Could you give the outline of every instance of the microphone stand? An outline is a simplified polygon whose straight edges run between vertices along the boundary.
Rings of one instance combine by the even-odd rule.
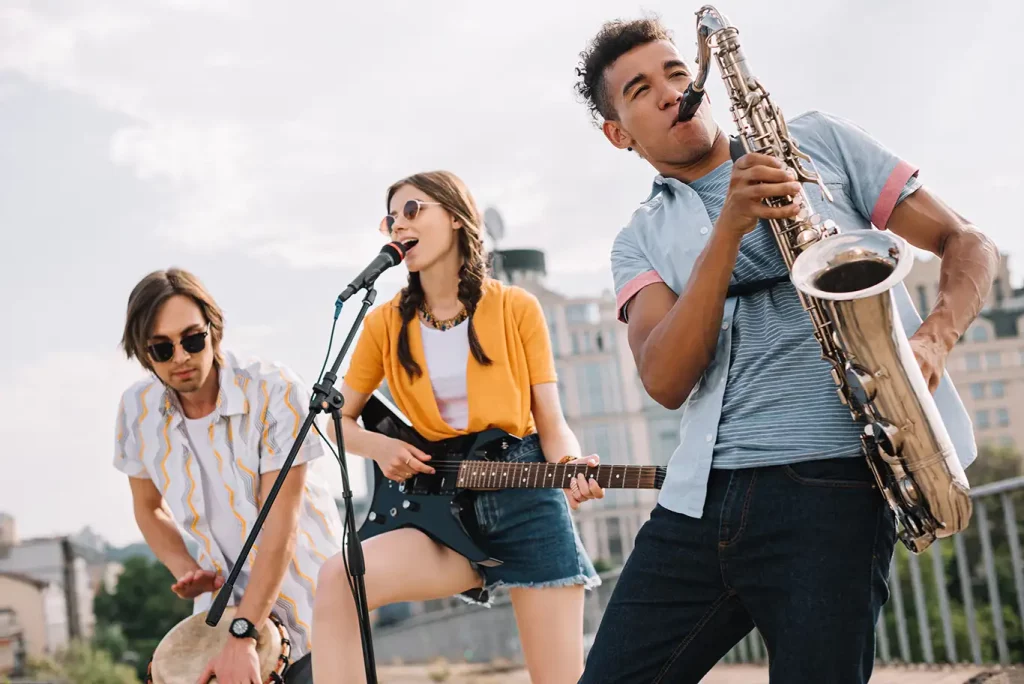
[[[377,680],[365,586],[365,563],[361,544],[355,527],[352,494],[348,474],[341,421],[341,409],[344,404],[343,395],[334,387],[340,366],[368,309],[373,303],[376,293],[371,281],[368,285],[362,306],[333,364],[320,381],[314,384],[308,412],[288,455],[225,583],[215,598],[205,620],[206,624],[212,627],[217,625],[231,595],[233,587],[285,478],[318,413],[330,411],[335,429],[339,463],[341,469],[345,510],[345,530],[347,561],[346,566],[356,605],[361,637],[367,684],[376,684]],[[337,299],[335,319],[340,312],[342,304],[349,296],[346,290]]]

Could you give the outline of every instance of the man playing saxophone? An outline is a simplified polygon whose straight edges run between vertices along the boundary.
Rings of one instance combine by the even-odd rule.
[[[745,154],[733,162],[727,133],[715,123],[706,97],[691,120],[679,121],[680,103],[693,76],[663,25],[655,19],[607,23],[583,52],[577,88],[612,145],[643,157],[656,171],[650,194],[614,240],[611,257],[620,320],[627,323],[630,346],[645,389],[659,403],[673,410],[684,405],[678,445],[656,508],[639,533],[602,620],[581,682],[696,682],[756,624],[767,645],[772,683],[865,683],[873,672],[875,624],[888,595],[887,580],[896,537],[895,518],[864,458],[861,442],[864,427],[843,403],[766,219],[793,218],[801,203],[769,207],[764,199],[798,195],[801,184],[787,166],[770,155]],[[971,422],[944,368],[948,353],[982,308],[994,277],[999,254],[990,240],[921,185],[917,170],[851,122],[820,111],[788,119],[788,131],[811,160],[822,183],[801,185],[812,211],[848,230],[877,227],[941,258],[940,287],[933,309],[922,323],[902,283],[894,289],[894,300],[913,351],[964,468],[976,455]]]

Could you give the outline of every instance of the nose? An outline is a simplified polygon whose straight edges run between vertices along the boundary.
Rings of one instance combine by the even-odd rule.
[[[174,363],[180,364],[185,362],[189,360],[191,355],[184,349],[180,343],[176,343],[174,349],[175,349],[173,359]]]
[[[667,109],[678,105],[682,99],[683,93],[670,83],[666,83],[660,94],[660,105],[661,109]]]
[[[409,226],[405,223],[406,219],[403,217],[395,220],[393,225],[391,234],[393,239],[399,240],[405,236],[409,230]]]

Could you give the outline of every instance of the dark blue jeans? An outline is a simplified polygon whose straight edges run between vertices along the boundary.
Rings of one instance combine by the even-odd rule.
[[[589,655],[581,684],[659,683],[697,683],[733,646],[756,626],[766,642],[772,684],[864,684],[869,680],[874,660],[874,631],[881,608],[888,599],[887,579],[895,542],[895,521],[862,457],[731,471],[712,470],[703,518],[698,520],[657,506],[641,530],[612,595]]]

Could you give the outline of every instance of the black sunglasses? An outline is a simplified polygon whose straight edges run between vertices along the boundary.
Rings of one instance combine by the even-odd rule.
[[[206,330],[190,334],[182,337],[180,343],[183,350],[190,354],[195,354],[203,351],[206,345],[206,338],[209,332],[209,327]],[[150,355],[154,361],[162,363],[171,360],[174,354],[175,343],[171,341],[162,341],[148,346],[147,348]]]
[[[420,211],[423,206],[441,206],[440,202],[430,202],[413,199],[406,201],[402,209],[402,213],[406,220],[412,221],[417,217]],[[390,237],[397,217],[389,214],[384,217],[381,222],[379,228],[380,232],[386,236]]]

